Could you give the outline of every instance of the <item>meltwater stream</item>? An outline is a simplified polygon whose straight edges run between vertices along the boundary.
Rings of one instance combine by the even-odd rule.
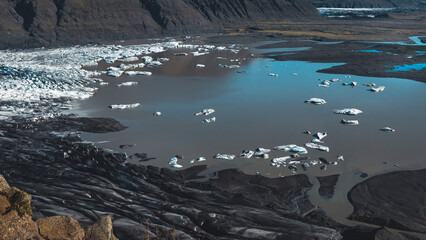
[[[95,96],[80,103],[73,111],[82,116],[115,118],[129,128],[121,132],[104,134],[83,134],[83,138],[96,142],[98,146],[124,152],[130,156],[135,153],[145,153],[156,159],[144,164],[167,167],[171,157],[181,155],[185,158],[178,162],[186,168],[198,164],[208,164],[206,175],[214,171],[229,168],[239,168],[250,174],[258,173],[270,177],[286,176],[291,174],[290,169],[272,167],[267,159],[248,159],[220,160],[212,158],[217,153],[238,155],[243,149],[270,148],[278,145],[295,144],[302,146],[314,138],[302,132],[327,132],[328,136],[322,140],[331,149],[328,153],[308,148],[308,156],[312,160],[322,157],[335,162],[338,155],[343,155],[346,160],[335,165],[329,165],[325,171],[320,170],[320,165],[312,166],[305,171],[298,165],[298,173],[306,173],[311,177],[341,174],[336,186],[334,197],[326,199],[311,191],[311,201],[325,210],[328,215],[343,223],[352,210],[345,195],[357,183],[362,181],[361,174],[365,173],[370,176],[391,171],[424,168],[426,151],[424,147],[426,107],[426,84],[404,79],[377,78],[317,73],[319,69],[329,68],[335,64],[300,62],[283,62],[260,58],[252,58],[250,50],[244,50],[237,54],[230,52],[215,51],[203,56],[175,56],[176,51],[155,54],[153,58],[164,57],[171,59],[161,67],[149,70],[153,72],[153,76],[123,76],[119,78],[101,76],[109,85],[100,87]],[[208,124],[201,121],[207,117],[197,117],[193,114],[205,108],[212,108],[217,111],[208,117],[216,117],[216,122]],[[356,108],[364,112],[357,116],[333,115],[333,109]],[[108,109],[108,105],[140,103],[140,108],[119,110]],[[373,94],[362,83],[374,83],[378,86],[386,86],[385,91]],[[304,101],[314,97],[325,99],[327,103],[321,106],[307,105]],[[322,80],[328,80],[338,77],[342,82],[333,82],[329,88],[318,87]],[[340,125],[341,119],[356,119],[361,123],[357,126]],[[221,68],[219,64],[240,64],[240,69]],[[130,87],[116,87],[116,84],[131,81],[139,83]],[[271,158],[291,155],[285,152],[271,151]],[[190,164],[190,160],[205,156],[205,162]],[[384,127],[397,129],[393,134],[378,130]],[[133,148],[119,149],[121,144],[135,144]],[[356,87],[342,86],[353,81],[358,83]],[[97,70],[104,70],[111,65],[101,64]],[[204,64],[206,68],[195,68],[195,64]],[[157,111],[161,112],[162,116],[152,116]],[[137,157],[129,160],[137,163]],[[277,73],[278,77],[268,75]]]

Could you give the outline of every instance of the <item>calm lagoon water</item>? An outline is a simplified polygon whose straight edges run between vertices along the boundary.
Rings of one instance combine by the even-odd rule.
[[[258,173],[272,177],[291,175],[287,168],[273,168],[266,159],[251,159],[217,160],[212,157],[218,153],[238,155],[243,149],[272,148],[277,145],[294,144],[302,146],[314,137],[302,133],[308,130],[312,132],[328,132],[323,144],[331,148],[329,153],[307,148],[311,159],[326,158],[330,161],[335,161],[338,155],[344,155],[345,161],[335,166],[330,165],[326,171],[320,170],[318,165],[309,168],[306,172],[315,183],[315,177],[341,173],[334,198],[326,200],[311,191],[311,201],[325,209],[329,215],[341,220],[352,212],[345,196],[351,187],[362,180],[361,173],[366,173],[370,176],[391,171],[407,169],[418,169],[426,167],[424,139],[426,135],[424,120],[426,116],[426,84],[404,79],[377,78],[317,73],[319,69],[328,68],[336,64],[315,63],[290,61],[284,62],[261,58],[251,58],[250,49],[237,54],[226,52],[216,52],[203,56],[173,56],[170,51],[155,56],[171,58],[160,68],[151,69],[153,76],[125,76],[118,78],[102,77],[110,85],[101,87],[93,98],[82,101],[74,111],[83,116],[115,118],[129,128],[121,132],[104,134],[83,134],[84,138],[98,143],[97,146],[125,152],[129,155],[136,153],[146,153],[158,159],[142,164],[168,167],[169,159],[177,154],[185,156],[179,163],[185,167],[206,163],[209,167],[205,174],[225,168],[239,168],[250,174]],[[333,109],[357,108],[365,112],[357,116],[333,115]],[[137,103],[142,103],[139,108],[127,110],[112,110],[107,107],[112,104]],[[361,83],[372,83],[387,87],[383,93],[372,93]],[[328,103],[320,106],[306,105],[304,101],[313,97],[324,98]],[[205,108],[214,108],[216,113],[206,117],[195,117],[194,113]],[[339,78],[342,82],[335,82],[328,88],[318,87],[320,80]],[[339,123],[341,119],[355,119],[360,121],[360,126],[347,126]],[[138,86],[115,88],[115,84],[137,80]],[[227,69],[219,67],[219,63],[232,64],[241,63],[241,69]],[[188,161],[203,156],[207,161],[190,165]],[[397,129],[395,133],[386,133],[378,130],[387,126]],[[217,122],[209,124],[202,123],[203,118],[217,117]],[[288,156],[286,152],[271,151],[271,157]],[[118,147],[122,144],[137,144],[132,148],[123,150]],[[353,89],[340,83],[359,82]],[[197,63],[205,64],[207,68],[194,68]],[[159,118],[152,115],[155,111],[163,112]],[[271,52],[284,52],[289,50],[272,49]],[[279,74],[272,78],[269,73]],[[298,173],[305,172],[299,167]],[[218,60],[218,56],[228,58]],[[231,58],[240,60],[231,62]],[[245,70],[245,74],[237,73]]]

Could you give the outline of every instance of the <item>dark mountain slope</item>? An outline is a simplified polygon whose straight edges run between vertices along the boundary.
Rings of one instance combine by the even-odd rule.
[[[91,41],[106,40],[131,39],[167,33],[174,34],[218,29],[224,25],[240,24],[257,21],[272,21],[302,17],[314,17],[318,16],[316,9],[306,0],[237,0],[233,1],[221,0],[83,0],[0,0],[0,48],[15,47],[26,47],[47,46],[71,43],[86,43]]]

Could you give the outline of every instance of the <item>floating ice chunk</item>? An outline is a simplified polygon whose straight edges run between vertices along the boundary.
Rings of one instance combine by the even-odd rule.
[[[214,158],[217,159],[232,160],[235,158],[235,155],[221,154],[219,153],[215,155]]]
[[[276,77],[278,77],[278,74],[270,73],[269,72],[269,76]]]
[[[102,82],[98,84],[101,86],[105,86],[110,84],[107,82]]]
[[[222,64],[218,64],[219,66],[223,68],[227,68],[232,69],[241,67],[238,65],[230,65]]]
[[[305,101],[305,103],[310,104],[319,105],[326,104],[326,101],[324,99],[316,98],[312,98],[310,99]]]
[[[123,70],[133,69],[137,68],[141,68],[145,67],[145,64],[143,63],[140,63],[136,64],[120,64],[118,67]]]
[[[324,143],[324,142],[316,138],[315,138],[310,141],[313,143]]]
[[[325,132],[319,132],[315,134],[314,133],[314,137],[320,140],[321,140],[326,137],[327,137],[327,133]]]
[[[289,161],[288,164],[290,165],[294,165],[301,164],[301,161],[293,160],[291,161]]]
[[[209,54],[209,52],[189,52],[194,56],[201,56]]]
[[[359,125],[359,121],[357,120],[348,120],[342,119],[341,122],[343,124],[352,126]]]
[[[312,160],[308,163],[312,166],[314,166],[320,163],[319,162],[318,160]]]
[[[152,115],[157,116],[161,116],[163,114],[160,112],[156,112]]]
[[[116,85],[117,87],[130,86],[136,85],[139,83],[137,82],[123,82],[125,83],[121,83]]]
[[[199,116],[204,115],[206,116],[211,114],[215,112],[215,110],[213,109],[203,109],[203,110],[194,114],[195,116]]]
[[[263,154],[268,153],[272,150],[264,148],[258,148],[254,150],[256,151],[255,152],[258,154]]]
[[[336,114],[349,115],[357,115],[364,112],[361,111],[361,110],[353,108],[346,108],[344,109],[338,110],[334,110],[335,115]]]
[[[269,154],[265,153],[257,153],[257,151],[254,155],[254,158],[258,158],[267,159],[269,158]]]
[[[344,157],[342,155],[338,155],[340,156],[337,156],[337,160],[340,161],[344,161]]]
[[[357,82],[352,82],[349,84],[353,87],[355,87],[357,84]]]
[[[179,164],[174,164],[170,167],[175,168],[182,168],[183,166]]]
[[[305,146],[311,148],[316,149],[322,151],[329,152],[329,147],[328,147],[314,143],[306,143]]]
[[[203,64],[196,64],[195,67],[198,68],[204,68],[207,67]]]
[[[288,152],[292,152],[302,154],[306,154],[309,152],[303,147],[301,147],[294,144],[288,144],[290,145],[286,145],[278,146],[274,147],[274,150],[284,151]]]
[[[114,105],[110,105],[109,108],[114,109],[127,109],[136,108],[141,105],[139,104],[141,103],[135,103],[133,104],[122,104]]]
[[[186,56],[189,54],[185,53],[175,53],[174,56]]]
[[[171,60],[168,58],[157,58],[157,61],[161,62],[165,62]]]
[[[123,71],[119,68],[113,67],[109,67],[107,70],[107,75],[109,76],[116,77],[120,77],[122,75]]]
[[[153,61],[153,58],[150,56],[145,56],[141,58],[141,62],[142,61],[145,63],[149,63]]]
[[[152,75],[152,72],[144,71],[128,71],[124,72],[124,74],[132,76],[135,75],[144,75],[148,76]]]
[[[293,76],[298,76],[298,73],[292,73]]]
[[[392,128],[388,127],[383,127],[385,128],[379,129],[382,131],[392,133],[390,132],[395,132],[396,130]]]
[[[178,158],[174,157],[172,157],[169,162],[168,164],[170,165],[177,164]]]
[[[336,161],[329,163],[332,165],[337,165],[339,163]]]
[[[119,59],[116,61],[123,62],[132,62],[140,60],[137,58],[139,57],[129,57],[127,58]]]
[[[221,51],[226,50],[226,47],[222,46],[218,46],[217,48],[216,46],[216,50]]]
[[[363,85],[367,87],[374,87],[377,85],[374,83],[364,83]]]
[[[328,88],[330,85],[322,84],[317,85],[320,87]]]
[[[334,78],[330,80],[330,82],[334,82],[341,81],[341,80],[337,78]]]
[[[385,86],[380,86],[376,88],[374,87],[373,87],[369,90],[372,92],[381,92],[385,90]]]
[[[222,57],[217,57],[217,59],[222,60],[226,60],[228,58]]]
[[[216,117],[211,117],[213,118],[204,119],[203,122],[204,123],[212,123],[216,122]]]
[[[200,157],[195,160],[198,162],[206,161],[206,158],[204,157]]]
[[[274,158],[270,161],[273,163],[285,164],[285,163],[288,159],[292,159],[291,158],[290,156],[286,156],[284,157]]]
[[[250,158],[254,155],[254,151],[248,150],[243,150],[242,153],[240,153],[238,157],[240,158],[244,158],[248,159]]]
[[[162,66],[163,64],[162,62],[158,61],[151,61],[147,63],[146,66],[151,68],[158,67]]]

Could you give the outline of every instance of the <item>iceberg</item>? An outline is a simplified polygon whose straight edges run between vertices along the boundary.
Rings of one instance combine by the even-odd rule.
[[[347,125],[348,125],[352,126],[359,125],[359,121],[357,120],[348,120],[342,119],[340,123]]]
[[[143,75],[148,76],[152,75],[152,72],[142,71],[128,71],[124,72],[124,74],[132,76],[135,75]]]
[[[249,159],[250,158],[254,155],[254,151],[248,150],[243,150],[242,153],[240,153],[238,157],[241,158]]]
[[[114,105],[110,105],[109,108],[114,109],[127,109],[136,108],[141,105],[139,104],[141,103],[135,103],[133,104],[122,104]]]
[[[150,56],[143,56],[145,57],[141,57],[141,61],[143,61],[145,63],[149,63],[153,61],[153,58]]]
[[[147,63],[146,66],[147,67],[153,68],[162,66],[163,64],[162,62],[158,61],[151,61]]]
[[[195,116],[199,116],[204,115],[206,116],[211,114],[215,112],[215,110],[213,109],[203,109],[203,110],[194,114]]]
[[[291,158],[290,156],[287,156],[283,157],[274,158],[270,161],[273,163],[285,165],[287,163],[285,163],[288,159],[292,159]]]
[[[163,114],[160,112],[156,112],[152,115],[157,116],[161,116]]]
[[[130,86],[136,85],[139,83],[137,82],[123,82],[125,83],[121,83],[116,85],[117,87]]]
[[[324,99],[316,98],[312,98],[310,99],[305,101],[305,103],[309,104],[320,105],[326,104],[326,101]]]
[[[305,146],[311,148],[316,149],[322,151],[329,152],[329,147],[321,145],[314,143],[306,143]]]
[[[109,67],[107,70],[107,75],[113,77],[120,77],[122,75],[123,71],[119,68],[113,67]]]
[[[235,157],[235,155],[221,154],[219,153],[215,155],[214,158],[217,159],[229,160],[233,160]]]
[[[327,137],[327,133],[325,132],[321,132],[323,133],[319,132],[315,134],[314,133],[314,137],[320,140],[321,140],[326,137]]]
[[[357,115],[364,112],[361,111],[361,110],[353,108],[346,108],[344,109],[338,110],[334,110],[335,115],[336,114],[347,115]]]
[[[212,123],[216,122],[216,117],[211,117],[213,118],[204,119],[203,122],[204,123]]]
[[[120,64],[118,67],[123,70],[133,69],[146,67],[145,66],[145,64],[143,63],[140,63],[136,64]]]
[[[274,77],[278,77],[278,74],[270,73],[269,72],[269,76]]]
[[[263,154],[268,153],[272,150],[264,148],[258,148],[254,150],[256,151],[255,152],[258,154]]]
[[[368,89],[372,92],[383,92],[385,90],[385,86],[380,86],[376,88],[374,87],[373,87],[370,89]]]
[[[223,68],[227,68],[232,69],[241,67],[238,65],[233,65],[219,64],[219,66]]]
[[[294,144],[288,144],[290,145],[286,145],[278,146],[274,147],[274,150],[282,151],[291,152],[302,154],[307,154],[308,152],[305,148],[298,146]]]
[[[204,68],[207,67],[203,64],[196,64],[195,67],[198,68]]]
[[[122,62],[132,62],[137,61],[140,59],[137,57],[126,57],[128,58],[118,59],[115,61]]]
[[[388,127],[383,127],[385,128],[379,129],[382,131],[391,133],[397,131],[395,129]]]

